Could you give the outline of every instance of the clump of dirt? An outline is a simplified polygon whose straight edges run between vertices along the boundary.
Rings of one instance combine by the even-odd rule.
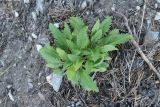
[[[143,40],[148,30],[147,20],[150,19],[153,27],[152,30],[159,32],[159,22],[155,21],[154,18],[157,12],[159,12],[159,2],[146,0],[147,2],[143,0],[130,1],[122,0],[94,0],[94,6],[89,6],[90,2],[87,3],[85,8],[82,9],[80,4],[82,4],[83,0],[45,0],[47,1],[40,0],[39,5],[37,4],[38,0],[28,2],[12,0],[14,1],[0,1],[0,105],[6,107],[58,107],[83,107],[87,106],[92,107],[114,107],[116,106],[121,107],[125,106],[132,107],[132,106],[137,107],[153,106],[158,107],[160,104],[160,82],[154,73],[149,68],[132,44],[129,43],[119,46],[119,51],[111,53],[112,59],[109,70],[104,73],[97,73],[95,77],[100,91],[99,93],[87,92],[79,87],[77,86],[73,86],[64,78],[59,92],[55,92],[52,88],[46,81],[46,77],[52,70],[45,68],[45,63],[41,58],[37,49],[37,46],[52,42],[52,38],[48,29],[48,23],[62,23],[67,20],[71,16],[81,16],[90,27],[92,27],[95,21],[99,18],[100,20],[104,19],[108,15],[112,16],[113,22],[112,28],[119,28],[121,32],[128,32],[123,19],[118,13],[122,13],[128,18],[129,24],[134,35],[138,35],[134,38],[139,42],[140,46],[145,54],[150,60],[156,68],[160,70],[160,65],[159,50],[160,44],[158,40],[154,45],[153,43],[152,49],[145,46]]]

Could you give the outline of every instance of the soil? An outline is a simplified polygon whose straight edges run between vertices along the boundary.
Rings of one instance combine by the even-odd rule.
[[[119,46],[119,51],[112,53],[112,59],[109,70],[104,73],[99,73],[95,76],[100,92],[98,93],[88,92],[77,86],[73,87],[69,81],[65,77],[64,79],[59,92],[55,92],[52,88],[46,81],[46,76],[52,72],[50,69],[46,68],[44,60],[40,57],[37,46],[52,42],[52,38],[50,33],[48,30],[48,23],[61,23],[67,20],[70,16],[81,16],[90,27],[91,27],[98,18],[102,20],[108,15],[112,16],[113,22],[112,28],[118,28],[122,32],[128,32],[124,24],[123,18],[118,14],[113,11],[115,9],[116,12],[124,14],[128,18],[129,24],[135,34],[138,34],[141,25],[143,13],[144,12],[143,8],[145,4],[143,0],[97,0],[92,7],[88,7],[82,10],[79,2],[79,0],[61,0],[46,0],[39,8],[36,3],[44,0],[31,0],[27,3],[28,0],[1,0],[0,3],[0,107],[88,107],[160,107],[160,82],[154,73],[149,68],[132,44],[128,43]],[[147,25],[147,19],[150,17],[155,31],[156,29],[159,33],[159,22],[153,20],[160,7],[159,0],[147,0],[143,25],[141,32],[139,35],[140,40],[139,41],[140,46],[145,54],[160,72],[160,59],[159,55],[160,45],[159,41],[150,48],[147,48],[143,43],[145,34],[148,32]],[[159,7],[155,7],[156,4]]]

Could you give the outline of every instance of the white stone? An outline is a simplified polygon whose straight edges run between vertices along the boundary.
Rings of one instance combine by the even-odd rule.
[[[63,75],[52,73],[46,77],[47,82],[51,85],[56,92],[58,92],[61,84],[62,82]]]
[[[11,91],[10,89],[8,95],[10,99],[10,100],[14,102],[15,101],[13,96],[11,92]]]
[[[59,28],[60,24],[61,23],[54,23],[54,26],[58,28]]]
[[[15,11],[14,14],[16,18],[19,17],[19,13]]]
[[[154,20],[160,20],[160,12],[157,12],[155,16]]]
[[[140,10],[140,6],[136,6],[136,10],[139,11]]]
[[[32,17],[34,20],[35,22],[37,19],[37,17],[36,12],[32,12],[31,15],[32,13]]]
[[[87,2],[84,0],[81,5],[81,8],[82,10],[86,8],[87,6]]]
[[[155,4],[155,8],[158,8],[158,4],[156,2]]]
[[[160,0],[155,0],[159,3],[160,3]]]
[[[26,4],[30,2],[29,0],[24,0],[24,4],[25,2]]]
[[[37,39],[37,35],[33,33],[31,34],[34,39]]]
[[[42,47],[41,45],[37,44],[36,46],[38,53]]]

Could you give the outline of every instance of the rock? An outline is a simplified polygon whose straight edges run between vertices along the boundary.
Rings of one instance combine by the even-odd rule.
[[[160,0],[155,0],[159,3],[160,3]]]
[[[31,34],[34,39],[37,39],[37,35],[33,33]]]
[[[152,30],[148,31],[146,35],[145,34],[144,43],[146,46],[153,46],[154,43],[158,41],[159,37],[159,32],[151,31]]]
[[[12,94],[10,89],[8,95],[10,99],[10,100],[14,102],[15,100],[14,101],[14,96]]]
[[[155,16],[154,20],[160,20],[160,12],[157,12]]]
[[[37,44],[36,46],[38,53],[42,47],[42,45]]]
[[[61,84],[62,82],[63,75],[59,74],[52,73],[46,77],[47,82],[51,85],[56,92],[58,92]]]
[[[39,12],[43,14],[44,8],[44,0],[36,0],[36,11],[38,15],[39,13]]]
[[[14,14],[16,18],[19,17],[19,13],[15,11]]]
[[[29,0],[24,0],[24,4],[25,2],[26,4],[30,2]]]
[[[84,0],[81,5],[80,8],[81,6],[81,10],[85,9],[87,6],[87,2]]]
[[[136,10],[139,11],[140,10],[140,6],[136,6]]]
[[[54,26],[58,28],[59,28],[60,24],[61,23],[54,23]]]
[[[32,13],[32,17],[36,23],[37,17],[36,12],[32,12],[31,15]]]

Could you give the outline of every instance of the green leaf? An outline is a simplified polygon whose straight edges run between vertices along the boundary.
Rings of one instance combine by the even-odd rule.
[[[104,72],[108,69],[106,68],[110,66],[106,63],[104,62],[103,62],[102,63],[96,66],[95,65],[94,71],[97,72]]]
[[[96,85],[96,84],[88,74],[84,71],[80,71],[80,84],[84,89],[88,91],[92,91],[99,92],[99,90],[97,86]]]
[[[70,50],[76,49],[77,48],[76,44],[72,41],[67,39],[67,41],[66,39],[67,45]]]
[[[78,71],[82,65],[83,61],[77,61],[77,62],[69,67],[68,68],[66,72],[68,80],[69,79],[70,80],[74,79],[74,78],[76,74],[77,71],[78,73]]]
[[[69,60],[73,62],[77,61],[80,57],[80,56],[72,54],[68,54],[68,56]]]
[[[111,51],[118,50],[114,45],[106,45],[102,47],[101,50],[103,52],[107,52]]]
[[[73,28],[76,33],[78,33],[79,30],[85,26],[84,22],[83,21],[80,17],[71,17],[69,20],[70,24]]]
[[[102,30],[101,29],[99,30],[92,36],[91,41],[92,43],[96,43],[102,36]]]
[[[92,61],[87,61],[85,64],[85,69],[89,75],[92,71],[94,66],[94,62]]]
[[[66,23],[64,23],[64,28],[63,32],[67,39],[71,40],[72,38],[72,34],[68,24]]]
[[[103,34],[109,31],[109,29],[112,23],[112,21],[111,17],[106,17],[102,22],[100,26],[100,27],[102,30],[102,32]]]
[[[72,80],[74,77],[76,73],[74,66],[73,64],[72,66],[71,66],[67,69],[66,73],[68,80]]]
[[[67,53],[63,50],[60,48],[56,48],[56,51],[62,60],[66,60],[67,58]]]
[[[55,41],[57,46],[63,49],[66,49],[67,44],[64,36],[62,32],[59,32],[61,31],[52,24],[51,22],[49,25],[49,28],[51,32],[53,35],[53,36],[56,40]]]
[[[87,47],[89,43],[89,39],[87,33],[87,27],[83,27],[85,28],[81,28],[80,32],[77,34],[77,46],[81,49],[83,49]]]
[[[121,37],[117,37],[114,41],[110,42],[110,44],[115,45],[121,44],[126,42],[134,38],[130,35],[128,34],[120,34],[122,35],[118,35]]]
[[[53,48],[50,46],[47,46],[43,47],[40,51],[41,56],[45,59],[48,64],[46,65],[51,68],[56,68],[60,66],[62,64],[57,53],[54,48]]]
[[[100,26],[100,20],[98,19],[92,29],[92,35],[99,30]]]

